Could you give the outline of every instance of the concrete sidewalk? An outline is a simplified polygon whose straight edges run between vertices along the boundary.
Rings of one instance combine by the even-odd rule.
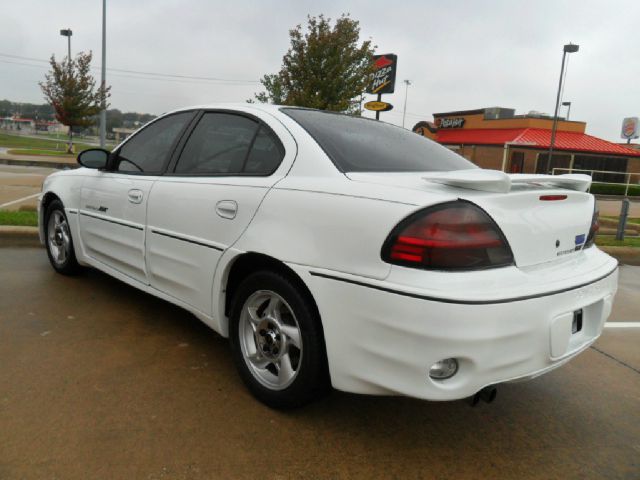
[[[622,199],[597,198],[597,202],[601,216],[619,216],[621,209]],[[630,198],[629,212],[629,216],[637,218],[640,217],[640,199],[634,199]]]

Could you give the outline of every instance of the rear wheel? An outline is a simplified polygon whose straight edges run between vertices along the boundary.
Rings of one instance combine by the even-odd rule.
[[[252,274],[241,283],[234,298],[230,322],[230,336],[235,364],[243,380],[254,396],[269,406],[276,408],[292,408],[308,403],[324,393],[328,386],[325,351],[319,320],[312,303],[289,278],[274,272],[265,271]]]
[[[56,271],[63,274],[68,275],[76,274],[80,269],[76,259],[70,230],[66,215],[62,203],[58,200],[54,200],[48,206],[45,213],[45,236],[47,253],[51,264]]]

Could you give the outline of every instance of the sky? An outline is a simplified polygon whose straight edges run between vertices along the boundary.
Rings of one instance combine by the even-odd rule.
[[[409,129],[420,120],[432,121],[432,113],[497,106],[515,108],[518,115],[534,110],[553,115],[564,43],[580,44],[580,51],[570,55],[562,100],[571,101],[571,120],[587,121],[587,133],[619,143],[622,118],[640,115],[640,71],[638,22],[640,2],[636,0],[602,1],[580,0],[442,1],[314,0],[245,0],[237,2],[212,0],[107,0],[107,84],[112,86],[111,108],[157,114],[179,107],[218,102],[244,102],[260,89],[259,79],[265,74],[277,72],[289,44],[288,29],[306,21],[307,15],[323,14],[334,19],[344,12],[360,22],[362,40],[371,39],[378,53],[398,54],[396,93],[383,96],[383,100],[394,104],[394,110],[382,113],[381,120],[402,125],[406,92],[407,99],[405,126]],[[0,20],[0,98],[18,102],[45,103],[38,85],[47,70],[46,60],[54,53],[59,60],[67,54],[67,39],[59,35],[60,28],[72,28],[71,52],[93,50],[96,78],[100,76],[102,0],[22,0],[3,2]],[[187,79],[183,76],[214,78],[223,81]],[[404,79],[413,82],[405,91]],[[159,76],[148,73],[168,74],[176,77]]]

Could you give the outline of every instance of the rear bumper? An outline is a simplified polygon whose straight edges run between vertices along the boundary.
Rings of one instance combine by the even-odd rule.
[[[522,284],[516,297],[482,298],[488,291],[485,284],[457,299],[436,297],[437,290],[401,287],[397,282],[382,282],[314,269],[297,269],[309,286],[321,312],[333,387],[344,391],[372,394],[397,394],[432,400],[450,400],[468,397],[487,385],[535,377],[560,366],[588,347],[597,339],[610,312],[617,285],[617,262],[594,248],[594,251],[567,265],[563,282],[557,265],[547,267],[556,277],[547,279],[547,284],[564,287],[542,291],[537,283],[545,278],[544,268],[539,268],[530,278],[529,286]],[[428,375],[429,367],[438,360],[454,357],[459,361],[459,371],[455,376],[443,381],[431,380]],[[493,293],[508,275],[501,269],[482,273],[485,280],[493,275]],[[582,329],[572,334],[573,313],[582,309]],[[427,286],[430,273],[422,272]],[[503,290],[513,293],[506,284]]]

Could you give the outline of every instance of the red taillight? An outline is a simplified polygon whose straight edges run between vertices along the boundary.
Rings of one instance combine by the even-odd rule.
[[[463,201],[457,201],[438,205],[415,213],[403,221],[391,232],[382,249],[382,258],[389,263],[418,268],[431,269],[461,270],[504,266],[513,264],[513,256],[504,236],[495,223],[483,210],[473,204]]]
[[[591,246],[595,243],[595,238],[597,233],[599,229],[599,212],[595,206],[594,211],[592,218],[590,229],[588,234],[587,239],[583,248],[587,248]]]
[[[538,198],[542,201],[556,201],[563,200],[567,199],[567,195],[542,195]]]

